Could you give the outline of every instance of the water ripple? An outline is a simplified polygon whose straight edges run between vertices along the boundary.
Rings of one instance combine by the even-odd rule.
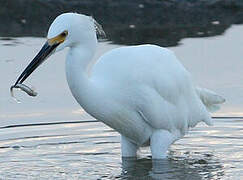
[[[218,118],[214,127],[209,127],[201,125],[194,129],[184,138],[176,142],[170,149],[168,159],[160,162],[156,162],[152,161],[149,148],[142,148],[140,152],[140,159],[120,159],[120,139],[118,134],[101,123],[96,121],[44,124],[7,127],[0,130],[0,179],[30,179],[34,178],[39,179],[121,179],[196,179],[230,179],[233,177],[239,177],[243,175],[243,153],[241,152],[243,144],[243,137],[238,132],[242,130],[243,123],[242,119],[232,119]]]

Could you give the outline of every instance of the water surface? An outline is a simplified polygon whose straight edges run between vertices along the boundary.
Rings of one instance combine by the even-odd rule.
[[[212,114],[215,118],[213,128],[200,123],[196,128],[192,129],[188,135],[171,146],[167,160],[152,163],[149,148],[140,149],[138,160],[130,159],[120,160],[120,139],[118,133],[92,118],[81,109],[72,96],[67,86],[64,69],[65,51],[57,54],[52,57],[37,70],[28,80],[26,84],[34,86],[39,94],[36,98],[31,98],[20,92],[15,93],[22,102],[18,104],[10,97],[9,88],[15,81],[17,77],[44,43],[46,39],[29,37],[19,38],[1,38],[0,43],[0,62],[1,74],[0,79],[1,83],[0,90],[0,179],[196,179],[241,179],[243,175],[243,155],[242,151],[243,141],[242,131],[243,123],[242,113],[243,101],[242,71],[243,67],[242,51],[243,47],[243,26],[233,26],[221,36],[202,38],[191,38],[182,40],[179,46],[170,48],[178,57],[186,68],[191,72],[195,82],[200,86],[211,89],[224,96],[227,101],[219,112]],[[96,57],[111,49],[120,46],[104,42],[99,45]]]
[[[75,123],[28,126],[9,128],[2,128],[0,132],[0,178],[5,179],[22,179],[26,178],[59,179],[124,179],[128,178],[149,179],[157,178],[178,179],[240,179],[243,175],[243,155],[242,150],[243,146],[242,133],[243,119],[215,119],[215,126],[209,128],[204,125],[201,125],[191,131],[185,138],[178,141],[170,148],[168,159],[157,163],[152,167],[152,161],[148,147],[141,149],[139,153],[140,157],[136,160],[128,159],[121,161],[120,156],[120,139],[117,133],[112,130],[101,123],[96,121]]]

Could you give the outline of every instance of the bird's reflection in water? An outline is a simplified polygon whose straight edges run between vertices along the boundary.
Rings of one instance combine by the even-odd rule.
[[[150,158],[134,159],[136,158],[122,158],[122,173],[120,178],[123,179],[171,179],[175,180],[188,179],[192,180],[209,179],[218,179],[224,177],[224,172],[223,167],[217,159],[210,154],[196,155],[194,153],[193,157],[189,156],[184,156],[183,158],[174,156],[168,158],[163,160],[153,160]],[[201,157],[194,157],[199,156]]]

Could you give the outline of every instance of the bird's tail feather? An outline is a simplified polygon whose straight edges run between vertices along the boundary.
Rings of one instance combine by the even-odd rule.
[[[210,90],[202,88],[197,87],[196,90],[197,93],[203,103],[209,112],[214,112],[220,109],[220,104],[224,103],[225,101],[225,100],[222,96],[218,95],[214,92]]]

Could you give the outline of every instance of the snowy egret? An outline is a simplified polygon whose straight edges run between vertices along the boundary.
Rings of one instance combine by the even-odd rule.
[[[96,33],[104,34],[104,32],[101,26],[91,17],[85,15],[73,13],[66,13],[58,16],[50,26],[47,37],[47,41],[40,51],[19,77],[16,84],[21,83],[48,57],[52,54],[69,46],[69,50],[66,59],[66,75],[68,84],[73,95],[77,101],[86,112],[115,130],[121,134],[121,147],[122,157],[136,157],[138,148],[144,146],[150,146],[153,159],[162,159],[166,157],[167,150],[172,143],[185,135],[188,131],[190,127],[194,127],[198,122],[204,122],[208,125],[212,125],[212,120],[208,111],[219,109],[218,105],[226,101],[222,97],[209,90],[199,88],[193,85],[190,74],[181,64],[171,50],[154,45],[143,45],[124,47],[118,48],[110,51],[99,58],[98,62],[90,67],[94,55],[96,51],[97,41]]]

